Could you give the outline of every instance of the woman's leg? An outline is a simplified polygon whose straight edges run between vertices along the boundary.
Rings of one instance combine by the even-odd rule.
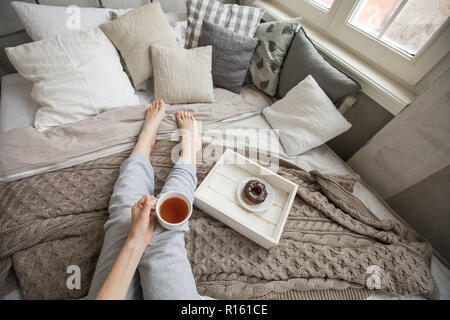
[[[121,166],[119,176],[115,184],[110,201],[109,210],[110,215],[104,227],[105,231],[105,236],[102,249],[97,264],[89,292],[88,298],[94,298],[97,294],[109,273],[115,261],[127,238],[131,220],[131,209],[135,203],[145,195],[152,195],[154,192],[154,172],[149,160],[149,156],[151,148],[154,143],[157,128],[164,114],[164,107],[161,102],[155,101],[149,109],[146,116],[141,133],[132,154]],[[141,296],[141,291],[139,277],[137,272],[131,283],[127,296],[127,298],[137,298]]]
[[[156,222],[152,240],[150,244],[146,249],[138,267],[144,299],[199,299],[195,282],[185,248],[184,234],[189,228],[187,222],[180,230],[170,231],[164,229]],[[172,191],[184,192],[193,202],[195,189],[197,184],[195,164],[196,160],[195,155],[197,148],[197,144],[199,140],[195,125],[195,118],[186,112],[177,112],[177,119],[179,127],[184,130],[182,136],[182,150],[180,161],[174,166],[166,180],[161,193]]]

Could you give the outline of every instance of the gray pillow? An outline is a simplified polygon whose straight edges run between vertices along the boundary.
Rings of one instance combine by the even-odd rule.
[[[258,40],[257,46],[250,65],[250,72],[253,84],[262,91],[271,96],[275,96],[277,88],[280,70],[293,38],[297,31],[301,18],[284,20],[260,24],[256,32],[256,37]]]
[[[215,86],[224,88],[237,93],[241,91],[254,50],[257,42],[256,39],[239,34],[225,28],[219,25],[206,21],[203,21],[202,29],[199,41],[200,46],[205,46],[210,45],[213,47],[212,58],[212,72],[213,82]]]
[[[311,74],[319,85],[334,103],[337,103],[346,96],[360,90],[361,86],[354,80],[337,69],[324,59],[314,46],[302,28],[301,28],[294,38],[285,60],[280,74],[277,95],[282,98],[294,87]]]
[[[24,29],[11,34],[0,37],[0,68],[6,73],[13,73],[17,72],[13,65],[10,62],[5,52],[5,48],[10,47],[14,47],[23,44],[28,43],[32,41]]]

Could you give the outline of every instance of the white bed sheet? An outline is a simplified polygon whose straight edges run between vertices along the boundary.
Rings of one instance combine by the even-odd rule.
[[[26,126],[32,125],[38,105],[30,98],[31,88],[31,83],[24,79],[19,74],[11,74],[3,77],[0,105],[0,132]],[[324,172],[336,174],[350,174],[353,170],[335,154],[328,146],[324,145],[294,157],[286,157],[278,140],[270,136],[271,150],[280,149],[280,156],[308,171],[315,169]],[[224,121],[208,129],[215,130],[227,130],[227,135],[233,135],[233,130],[239,136],[239,129],[266,129],[268,133],[271,127],[262,115],[244,115],[235,119]],[[365,183],[357,183],[354,192],[379,219],[397,219],[393,213],[380,197],[378,197]],[[431,267],[432,273],[441,291],[441,299],[450,299],[450,270],[433,255]],[[146,91],[137,91],[141,104],[149,103],[153,98],[153,93]],[[0,298],[7,299],[16,299],[21,296],[17,288],[9,294]],[[371,299],[387,299],[388,297],[373,295]],[[404,299],[420,298],[422,297],[400,297]]]

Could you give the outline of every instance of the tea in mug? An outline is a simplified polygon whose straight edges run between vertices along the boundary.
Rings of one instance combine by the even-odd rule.
[[[159,209],[160,209],[160,217],[164,220],[169,223],[176,224],[182,222],[187,216],[189,212],[189,208],[185,201],[179,198],[169,198],[164,201],[161,205]]]

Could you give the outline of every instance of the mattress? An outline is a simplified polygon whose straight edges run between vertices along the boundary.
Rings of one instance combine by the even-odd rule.
[[[279,150],[279,156],[299,166],[303,169],[309,171],[314,169],[323,172],[342,175],[352,173],[352,169],[335,154],[327,145],[323,145],[297,156],[291,157],[286,156],[277,138],[272,135],[271,127],[262,115],[249,114],[222,122],[208,129],[218,132],[226,132],[227,136],[241,136],[243,129],[258,129],[268,135],[269,147],[273,150]],[[32,125],[38,105],[30,98],[32,84],[17,74],[3,76],[1,85],[0,116],[0,132],[14,129],[14,128]],[[356,183],[354,194],[380,219],[397,219],[395,214],[383,200],[368,186],[364,182]],[[432,273],[441,291],[441,299],[450,299],[450,270],[433,255],[431,265]],[[17,299],[21,296],[14,277],[12,274],[8,283],[10,287],[7,294],[3,295],[0,299]],[[141,103],[146,104],[153,100],[153,95],[151,91],[136,91]],[[388,299],[388,297],[373,294],[372,299]],[[403,299],[418,299],[421,297],[399,297]]]

